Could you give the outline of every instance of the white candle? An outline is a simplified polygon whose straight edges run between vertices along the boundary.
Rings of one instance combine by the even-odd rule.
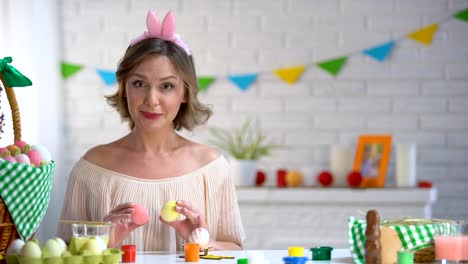
[[[397,144],[396,149],[396,187],[416,187],[416,144]]]
[[[354,161],[354,155],[353,150],[351,147],[339,145],[332,145],[330,153],[330,170],[333,175],[333,186],[338,187],[344,187],[348,186],[347,183],[347,177],[348,173],[352,170]]]

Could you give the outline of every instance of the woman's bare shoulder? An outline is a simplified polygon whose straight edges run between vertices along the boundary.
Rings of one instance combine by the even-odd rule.
[[[221,153],[214,148],[210,146],[198,143],[192,142],[192,151],[193,155],[199,159],[200,165],[204,165],[208,164],[217,159],[221,156]]]
[[[90,149],[84,154],[83,159],[97,165],[100,165],[107,164],[115,154],[117,152],[118,148],[115,142],[110,143],[101,145],[98,145]]]

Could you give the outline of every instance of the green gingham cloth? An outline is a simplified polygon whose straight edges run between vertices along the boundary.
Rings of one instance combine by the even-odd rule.
[[[430,223],[432,224],[410,225],[392,225],[388,226],[396,231],[402,244],[403,250],[419,250],[433,245],[434,239],[434,234],[436,229],[444,229],[449,228],[450,224],[448,223]],[[365,243],[366,239],[365,235],[366,227],[366,221],[353,217],[348,218],[349,230],[349,244],[354,262],[357,264],[365,264]]]
[[[12,219],[19,234],[25,240],[29,239],[34,233],[43,219],[49,204],[52,182],[55,166],[55,161],[37,168],[33,166],[19,163],[13,163],[8,161],[0,160],[0,194],[11,215]]]

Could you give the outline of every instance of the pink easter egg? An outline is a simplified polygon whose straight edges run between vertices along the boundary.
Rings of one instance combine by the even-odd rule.
[[[16,141],[14,145],[15,145],[21,149],[25,148],[24,147],[27,143],[24,141],[18,140],[20,141]]]
[[[133,223],[140,225],[144,224],[148,221],[149,217],[148,210],[143,206],[138,204],[134,204],[136,205],[133,205],[134,211],[132,214],[131,219]]]
[[[41,157],[39,151],[35,150],[31,150],[26,154],[29,158],[32,165],[33,163],[36,167],[40,167],[41,165]]]
[[[4,152],[8,150],[7,148],[3,147],[1,148],[0,149],[0,155],[4,153]]]
[[[16,161],[19,163],[30,165],[31,163],[29,157],[25,154],[19,154],[15,156]]]
[[[9,155],[3,158],[3,159],[13,163],[16,163],[17,162],[15,158],[13,156]]]

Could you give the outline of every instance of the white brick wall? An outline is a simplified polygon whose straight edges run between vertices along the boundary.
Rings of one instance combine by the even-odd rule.
[[[203,101],[214,105],[215,114],[209,124],[233,127],[241,124],[246,117],[254,118],[258,127],[266,130],[280,143],[288,144],[289,148],[277,152],[270,158],[262,161],[262,165],[268,172],[280,167],[293,168],[307,168],[313,172],[328,167],[329,143],[355,144],[357,135],[364,133],[393,133],[394,142],[415,142],[419,145],[418,178],[432,180],[439,189],[439,200],[434,207],[434,217],[468,220],[468,192],[464,191],[468,184],[468,33],[468,23],[451,21],[442,25],[431,46],[424,46],[409,40],[400,40],[390,59],[382,64],[358,55],[351,57],[339,76],[334,78],[314,67],[308,69],[297,84],[292,86],[283,83],[273,74],[262,74],[256,84],[247,92],[241,92],[227,80],[219,80],[201,96]],[[146,11],[151,7],[161,16],[169,9],[174,10],[178,30],[192,47],[199,74],[224,77],[231,73],[268,72],[279,67],[310,63],[364,49],[388,40],[400,37],[421,27],[449,16],[457,10],[468,7],[468,0],[394,0],[384,1],[362,0],[300,0],[251,1],[239,0],[224,1],[208,0],[200,1],[180,0],[176,1],[128,0],[104,1],[62,0],[63,60],[88,65],[87,69],[64,82],[64,100],[67,140],[65,147],[72,153],[65,164],[68,168],[91,146],[116,138],[126,132],[126,125],[119,124],[119,117],[105,105],[103,95],[111,93],[116,87],[105,88],[92,67],[114,69],[130,39],[144,31]],[[195,133],[185,133],[196,140],[206,142],[206,131],[198,128]],[[394,164],[392,160],[387,182],[394,183]],[[274,182],[270,175],[269,184]]]

